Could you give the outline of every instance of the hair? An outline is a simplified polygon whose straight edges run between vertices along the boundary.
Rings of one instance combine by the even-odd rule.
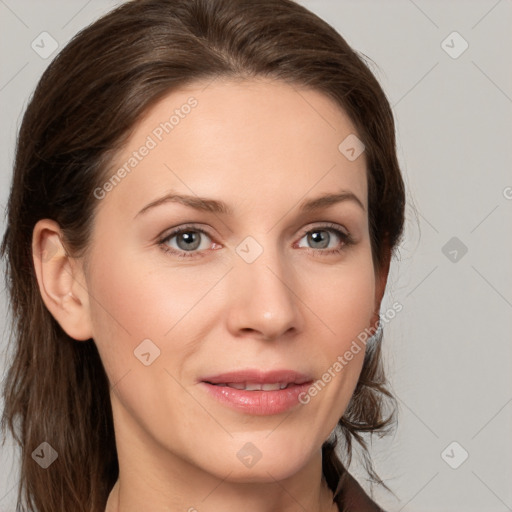
[[[15,351],[3,384],[4,409],[1,423],[3,434],[8,428],[22,452],[17,501],[31,511],[102,512],[119,472],[110,397],[110,385],[94,341],[78,342],[66,334],[44,305],[35,274],[31,245],[34,226],[39,219],[50,218],[60,225],[68,254],[79,257],[87,253],[97,201],[93,191],[105,182],[113,154],[122,148],[137,123],[157,101],[180,87],[215,78],[240,79],[265,78],[319,91],[329,97],[348,114],[366,148],[370,237],[374,269],[385,268],[403,233],[405,192],[396,154],[394,119],[389,102],[362,55],[356,53],[333,27],[292,0],[132,0],[116,8],[77,34],[48,66],[28,103],[17,139],[13,178],[8,202],[6,229],[0,251],[6,262],[6,283],[10,298],[11,336]],[[323,444],[323,477],[343,508],[343,483],[348,479],[353,439],[362,447],[364,463],[372,480],[384,484],[373,470],[364,434],[385,433],[394,423],[396,407],[386,416],[385,405],[394,401],[381,364],[381,336],[373,336],[367,344],[363,367],[354,393],[336,429],[343,439],[343,455],[337,455],[337,434]],[[47,471],[34,464],[31,453],[45,440],[59,453],[57,459]]]

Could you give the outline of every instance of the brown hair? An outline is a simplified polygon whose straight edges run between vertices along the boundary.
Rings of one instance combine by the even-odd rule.
[[[119,475],[108,380],[95,344],[76,342],[65,333],[46,308],[39,293],[31,252],[32,231],[38,219],[51,218],[61,226],[69,253],[78,256],[86,252],[97,202],[92,192],[105,182],[112,154],[123,146],[138,120],[156,102],[174,89],[205,79],[265,77],[320,91],[334,100],[351,117],[366,148],[370,234],[375,269],[384,267],[400,238],[404,220],[404,187],[396,156],[393,113],[383,91],[364,61],[331,26],[292,0],[137,0],[123,4],[77,34],[46,69],[26,110],[19,133],[7,221],[1,252],[7,263],[7,282],[12,313],[12,337],[16,348],[3,385],[4,406],[2,432],[8,428],[21,448],[21,478],[18,489],[18,504],[25,500],[29,511],[103,512],[109,492]],[[384,417],[383,404],[390,395],[381,366],[381,338],[377,336],[368,344],[362,372],[353,396],[339,424],[348,461],[344,465],[336,453],[333,439],[323,444],[323,476],[343,507],[343,487],[352,450],[352,438],[361,444],[369,473],[376,481],[363,434],[386,431],[394,416]],[[58,457],[48,470],[41,470],[30,455],[45,440],[58,452]]]

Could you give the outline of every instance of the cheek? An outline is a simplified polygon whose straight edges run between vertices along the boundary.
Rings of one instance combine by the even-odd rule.
[[[157,289],[153,284],[144,267],[126,258],[127,252],[119,242],[114,235],[108,244],[104,239],[98,240],[95,251],[92,256],[90,266],[91,271],[87,280],[88,289],[90,293],[90,315],[93,328],[93,337],[110,380],[115,382],[138,362],[135,358],[134,351],[146,338],[152,340],[159,337],[162,329],[155,320],[159,315],[158,306],[160,302]]]
[[[321,371],[315,390],[312,390],[311,403],[316,403],[319,421],[317,428],[324,435],[328,435],[346,409],[357,383],[364,361],[366,336],[375,310],[375,276],[370,250],[358,252],[351,261],[333,272],[331,268],[328,275],[314,277],[318,287],[307,286],[316,292],[310,296],[312,310],[318,313],[323,325],[321,328],[327,335],[318,338],[318,345],[315,356],[322,362]]]
[[[143,341],[149,339],[160,353],[154,364],[177,367],[177,360],[183,360],[194,350],[195,338],[201,338],[202,323],[197,321],[205,316],[204,308],[209,302],[206,294],[221,278],[226,269],[219,268],[202,271],[198,267],[191,269],[167,268],[159,256],[127,256],[125,251],[123,258],[115,257],[113,249],[109,258],[105,253],[95,258],[91,268],[95,269],[88,282],[91,297],[90,306],[93,337],[106,367],[111,368],[113,379],[138,362],[134,354]]]
[[[317,314],[329,336],[325,336],[326,348],[331,358],[345,351],[354,339],[366,329],[370,327],[375,308],[375,277],[370,251],[359,251],[347,264],[339,267],[335,270],[331,269],[325,270],[311,278],[306,285],[312,310]]]
[[[94,332],[94,339],[116,398],[113,403],[119,417],[126,424],[136,421],[132,427],[150,431],[157,425],[163,426],[184,423],[184,418],[196,416],[202,411],[195,410],[180,386],[186,371],[186,362],[196,349],[195,339],[200,338],[201,326],[197,324],[199,306],[194,309],[211,284],[209,279],[202,285],[191,286],[191,273],[181,273],[177,271],[154,272],[155,263],[127,257],[110,266],[108,258],[97,258],[90,282],[91,296],[91,316]]]

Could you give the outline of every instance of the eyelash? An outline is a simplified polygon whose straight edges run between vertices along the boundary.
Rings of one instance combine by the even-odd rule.
[[[308,252],[312,251],[315,256],[325,256],[339,254],[355,243],[350,234],[341,231],[338,225],[334,224],[325,224],[305,231],[300,236],[299,241],[308,234],[319,231],[325,231],[334,232],[342,241],[342,246],[336,249],[323,249],[305,248]],[[206,256],[206,251],[179,251],[170,247],[166,243],[172,238],[183,233],[192,232],[197,232],[205,235],[210,238],[212,238],[210,234],[206,231],[193,225],[186,225],[174,230],[158,241],[158,246],[165,252],[182,258],[199,257]]]

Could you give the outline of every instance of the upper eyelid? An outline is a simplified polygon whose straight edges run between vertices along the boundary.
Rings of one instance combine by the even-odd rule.
[[[198,226],[185,224],[185,225],[176,227],[165,231],[157,238],[161,240],[166,240],[183,232],[192,231],[197,231],[212,237],[212,236],[207,229]]]
[[[348,235],[350,234],[349,230],[343,226],[342,225],[330,222],[319,222],[317,226],[311,225],[308,227],[303,228],[301,232],[304,234],[310,231],[312,231],[316,229],[324,229],[326,230],[331,229],[340,231],[345,234]]]

